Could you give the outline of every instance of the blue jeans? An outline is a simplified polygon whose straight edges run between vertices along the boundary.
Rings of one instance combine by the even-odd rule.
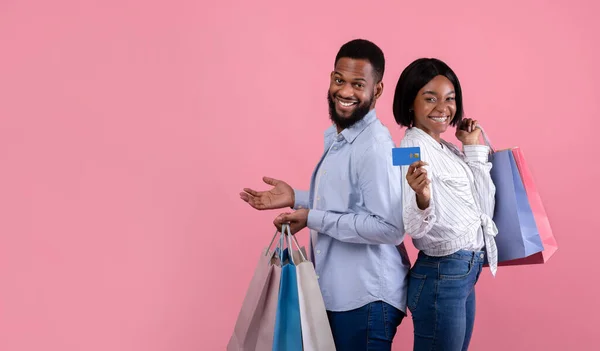
[[[327,311],[336,349],[340,351],[390,351],[393,339],[397,329],[405,315],[403,312],[384,302],[380,301],[376,301],[354,310],[341,312],[335,312]]]
[[[482,250],[476,252],[462,250],[450,255],[441,257],[432,257],[419,252],[418,258],[410,272],[408,288],[408,307],[412,315],[414,326],[414,351],[467,351],[472,334],[475,316],[475,285],[482,270],[485,254]]]

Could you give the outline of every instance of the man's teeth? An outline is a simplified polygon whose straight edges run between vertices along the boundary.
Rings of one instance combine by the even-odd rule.
[[[341,105],[345,107],[349,107],[355,104],[355,102],[345,102],[338,100],[338,101]]]

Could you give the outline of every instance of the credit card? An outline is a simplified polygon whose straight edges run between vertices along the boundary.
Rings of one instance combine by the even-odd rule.
[[[393,166],[401,166],[410,165],[413,163],[421,160],[420,155],[420,147],[406,147],[402,148],[392,148]]]

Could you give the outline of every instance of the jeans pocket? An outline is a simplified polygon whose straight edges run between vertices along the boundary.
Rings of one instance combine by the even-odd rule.
[[[425,275],[417,274],[411,270],[409,274],[409,278],[407,296],[407,306],[411,312],[415,311],[418,305],[419,299],[423,290],[425,283],[427,277]]]
[[[478,282],[479,277],[482,271],[483,265],[483,263],[480,263],[476,265],[477,269],[477,273],[476,277],[475,282]]]
[[[443,260],[439,262],[439,275],[440,279],[444,280],[453,279],[461,279],[467,277],[471,272],[473,268],[474,264],[468,261],[457,259],[449,258]]]

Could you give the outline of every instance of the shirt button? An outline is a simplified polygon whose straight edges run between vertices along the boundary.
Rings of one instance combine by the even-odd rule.
[[[321,196],[317,196],[317,201],[320,201],[321,198],[319,197]]]
[[[316,276],[318,280],[320,277],[319,275]]]
[[[320,254],[321,252],[321,250],[317,250],[317,254]]]
[[[300,206],[298,206],[298,209],[302,209],[303,208],[300,204]]]

